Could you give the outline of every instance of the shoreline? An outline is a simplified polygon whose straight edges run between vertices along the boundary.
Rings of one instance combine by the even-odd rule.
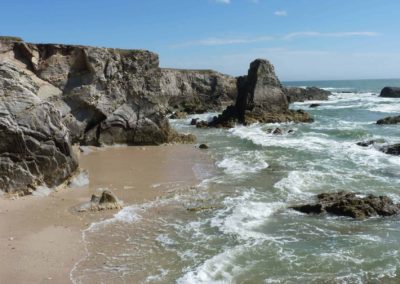
[[[142,204],[157,199],[177,190],[197,185],[200,180],[192,167],[198,163],[210,164],[210,160],[206,152],[198,150],[192,145],[166,145],[164,146],[136,146],[132,147],[124,146],[100,148],[88,148],[90,153],[80,153],[80,168],[89,172],[90,185],[79,188],[65,188],[43,197],[37,196],[29,196],[21,197],[15,200],[0,198],[0,221],[2,225],[0,231],[0,248],[3,252],[3,256],[0,261],[0,279],[11,280],[16,283],[44,283],[48,282],[63,283],[71,283],[70,274],[76,265],[86,257],[86,248],[81,234],[92,224],[113,217],[118,211],[89,212],[79,213],[75,212],[74,207],[89,201],[92,193],[98,193],[100,188],[112,190],[127,206],[134,204]]]

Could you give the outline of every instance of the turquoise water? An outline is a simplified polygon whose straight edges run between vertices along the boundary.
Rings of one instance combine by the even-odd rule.
[[[160,201],[126,207],[111,220],[93,225],[84,235],[91,255],[83,262],[78,264],[71,278],[77,283],[310,283],[400,283],[400,217],[380,218],[358,221],[342,217],[302,215],[287,208],[291,205],[311,201],[315,194],[342,190],[387,195],[400,203],[400,157],[385,155],[372,146],[365,148],[357,146],[356,142],[368,139],[382,138],[391,143],[400,142],[400,129],[399,125],[377,126],[375,120],[391,115],[400,115],[400,99],[379,98],[376,93],[386,81],[363,81],[298,82],[293,84],[302,86],[315,85],[333,90],[334,94],[318,108],[310,109],[308,102],[291,105],[294,109],[302,108],[311,113],[315,120],[313,124],[256,124],[248,127],[238,126],[230,130],[216,129],[197,129],[189,125],[191,118],[170,121],[178,131],[196,134],[200,143],[207,143],[210,147],[209,152],[217,168],[211,173],[200,164],[193,169],[204,181],[196,188]],[[295,133],[276,136],[267,133],[267,128],[295,129]],[[190,211],[186,208],[204,207],[208,210]],[[161,213],[155,216],[150,214],[155,207]],[[214,114],[203,114],[201,118],[211,118]],[[389,85],[400,84],[398,79]]]

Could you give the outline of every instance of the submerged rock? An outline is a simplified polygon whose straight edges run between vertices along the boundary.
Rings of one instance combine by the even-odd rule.
[[[170,116],[170,119],[183,119],[187,117],[187,113],[185,112],[180,112],[178,111],[174,113]]]
[[[320,104],[312,104],[308,107],[312,108],[316,108],[322,105]]]
[[[210,147],[208,145],[204,144],[200,144],[199,147],[199,149],[207,149]]]
[[[312,100],[328,100],[329,95],[332,95],[332,93],[328,91],[315,87],[300,88],[298,87],[289,87],[287,88],[286,89],[286,95],[289,103],[300,102],[302,102]]]
[[[400,122],[400,116],[394,116],[392,117],[388,117],[378,120],[377,123],[378,125],[393,124],[399,124]]]
[[[380,97],[396,98],[400,98],[400,87],[386,87],[384,88],[383,88],[380,94]]]
[[[372,139],[374,140],[369,140],[363,141],[356,143],[358,146],[364,147],[367,147],[374,144],[382,144],[387,142],[383,139]]]
[[[325,193],[317,195],[317,201],[314,203],[297,206],[292,206],[291,209],[308,214],[317,214],[328,213],[333,215],[351,217],[357,219],[363,219],[376,216],[392,216],[400,213],[400,204],[396,204],[389,198],[385,196],[373,196],[375,195],[362,196],[355,193],[345,192],[339,192],[337,193]]]

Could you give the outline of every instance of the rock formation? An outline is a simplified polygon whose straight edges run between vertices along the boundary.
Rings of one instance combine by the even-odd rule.
[[[236,82],[236,78],[210,70],[190,70],[168,69],[161,69],[161,87],[162,93],[168,101],[170,108],[190,114],[199,113],[203,113],[209,111],[219,111],[231,104],[235,101],[237,93]]]
[[[329,95],[332,95],[332,93],[328,91],[319,88],[313,87],[302,88],[296,87],[288,87],[286,88],[286,92],[287,98],[289,103],[300,102],[302,102],[310,100],[328,100]]]
[[[381,125],[388,124],[399,124],[400,122],[400,116],[395,116],[391,117],[388,117],[381,119],[377,121],[377,124]]]
[[[14,64],[7,62],[1,62],[0,67],[0,190],[8,193],[19,194],[29,194],[36,186],[45,184],[49,187],[57,186],[72,175],[78,166],[77,160],[71,148],[69,132],[62,122],[63,118],[58,110],[51,104],[38,96],[43,82],[36,80],[32,73]]]
[[[387,154],[394,155],[400,155],[400,143],[396,143],[398,144],[388,145],[383,147],[379,149],[381,151]]]
[[[115,194],[108,190],[104,190],[101,194],[100,196],[93,194],[90,201],[79,206],[75,209],[79,212],[85,212],[92,211],[92,212],[108,210],[118,210],[123,208],[123,202],[119,200]]]
[[[400,87],[386,87],[384,88],[383,88],[380,94],[380,97],[395,98],[400,98]]]
[[[28,193],[38,185],[57,186],[71,176],[77,167],[77,161],[71,149],[71,143],[95,145],[122,143],[134,145],[156,145],[168,142],[194,142],[194,136],[180,135],[171,128],[165,115],[168,105],[166,98],[162,95],[160,84],[161,72],[157,55],[148,51],[51,44],[30,44],[16,38],[0,38],[0,190],[11,193],[15,192]]]
[[[328,193],[318,194],[316,203],[290,207],[293,209],[300,212],[308,214],[318,214],[327,213],[340,216],[345,216],[360,219],[376,216],[390,216],[400,214],[400,204],[395,204],[390,198],[383,196],[373,196],[375,195],[362,196],[355,193],[343,192],[337,193]]]
[[[247,76],[242,76],[237,79],[237,83],[238,93],[235,105],[229,106],[223,113],[208,124],[208,126],[215,127],[233,127],[236,122],[247,124],[255,122],[269,123],[282,122],[313,122],[312,118],[302,110],[296,111],[289,110],[287,98],[284,89],[275,74],[274,67],[267,60],[257,59],[251,63]],[[200,121],[197,126],[201,127],[206,124]]]

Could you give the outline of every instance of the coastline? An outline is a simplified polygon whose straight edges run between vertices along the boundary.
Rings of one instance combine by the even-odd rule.
[[[112,217],[117,211],[113,211],[78,213],[73,208],[88,201],[93,193],[98,193],[98,189],[110,189],[123,201],[125,205],[140,204],[165,196],[178,188],[183,189],[198,184],[199,180],[192,167],[198,162],[210,163],[207,153],[200,151],[192,145],[167,145],[165,146],[88,148],[90,153],[82,153],[79,159],[82,170],[88,170],[90,182],[89,186],[78,188],[65,188],[57,192],[52,192],[47,197],[33,196],[28,196],[13,200],[0,198],[0,221],[2,225],[0,231],[0,248],[3,252],[0,262],[0,279],[17,283],[44,283],[48,282],[63,283],[70,283],[70,273],[76,263],[85,257],[85,245],[82,239],[82,232],[93,223]]]

